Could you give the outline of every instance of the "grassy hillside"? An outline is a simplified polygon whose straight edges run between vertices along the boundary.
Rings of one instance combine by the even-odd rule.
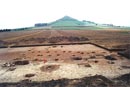
[[[50,22],[50,26],[84,26],[84,23],[81,21],[79,21],[75,19],[68,16],[64,16],[64,17],[51,23]]]
[[[93,30],[104,29],[99,27],[93,26],[53,26],[52,29],[56,29],[65,30]]]
[[[67,16],[64,16],[64,17],[57,20],[53,22],[47,24],[49,25],[45,27],[35,27],[32,29],[67,29],[71,30],[74,29],[78,30],[82,29],[86,30],[84,29],[88,30],[92,30],[103,29],[122,29],[126,30],[130,29],[128,26],[128,28],[124,27],[115,26],[112,24],[100,24],[90,21],[85,21],[87,20],[80,21],[71,17]]]

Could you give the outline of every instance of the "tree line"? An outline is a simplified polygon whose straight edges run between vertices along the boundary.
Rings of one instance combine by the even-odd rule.
[[[24,28],[11,29],[0,29],[0,32],[7,32],[16,31],[27,30],[33,28],[31,27],[26,27]]]

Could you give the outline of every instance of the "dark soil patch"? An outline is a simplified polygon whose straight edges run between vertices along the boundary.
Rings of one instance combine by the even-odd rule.
[[[35,74],[27,74],[24,76],[29,78],[35,76]]]
[[[48,53],[50,53],[50,51],[45,52]]]
[[[44,56],[40,54],[39,54],[36,56]]]
[[[74,56],[76,55],[71,55]]]
[[[66,51],[63,51],[64,54]]]
[[[117,59],[110,55],[108,55],[104,57],[106,58],[104,59],[111,60],[117,60]]]
[[[29,79],[26,79],[22,80],[18,83],[21,83],[17,85],[20,85],[17,87],[21,86],[20,87],[23,87],[25,85],[22,86],[20,84],[30,83],[32,81]]]
[[[120,84],[129,84],[130,86],[130,73],[126,74],[125,74],[117,78],[114,78],[119,81]]]
[[[82,60],[82,57],[73,57],[70,59],[75,60]]]
[[[97,63],[100,62],[96,60],[93,62]]]
[[[77,65],[86,67],[90,67],[92,66],[88,63],[80,63]]]
[[[130,59],[130,49],[129,49],[125,51],[118,52],[118,54],[123,56],[129,59]]]
[[[60,54],[57,54],[57,56],[60,56]]]
[[[73,51],[68,51],[68,53],[71,53]]]
[[[96,53],[94,50],[92,53]]]
[[[70,37],[63,36],[59,36],[57,37],[53,37],[46,39],[49,43],[56,43],[64,41],[74,42],[81,41],[88,41],[89,39],[85,37],[80,37],[68,36]]]
[[[22,61],[19,60],[17,61],[12,62],[16,65],[25,65],[29,64],[29,60],[20,60]]]
[[[28,79],[26,79],[18,83],[0,83],[0,87],[118,87],[120,86],[116,86],[112,81],[105,77],[100,75],[95,75],[97,76],[86,77],[78,79],[62,79],[54,80],[43,82],[33,82]]]
[[[79,53],[80,53],[80,51],[76,52]]]
[[[40,70],[44,72],[51,72],[56,70],[59,69],[60,65],[47,65],[40,67]]]
[[[79,53],[82,54],[84,54],[84,52]]]
[[[56,58],[57,59],[53,59],[56,61],[60,60]]]
[[[125,69],[130,69],[130,66],[126,66],[128,65],[124,66],[120,66]]]
[[[39,59],[35,58],[37,59],[32,60],[35,61],[39,61]]]
[[[49,55],[47,56],[51,56],[53,55]]]

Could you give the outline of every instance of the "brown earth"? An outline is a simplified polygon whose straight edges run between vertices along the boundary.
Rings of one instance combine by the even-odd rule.
[[[1,46],[4,45],[27,45],[38,44],[57,43],[78,42],[87,42],[89,41],[100,45],[109,48],[118,48],[118,46],[123,45],[129,44],[130,42],[130,31],[122,30],[35,30],[37,31],[31,30],[33,31],[29,30],[31,31],[23,31],[13,32],[7,33],[9,32],[4,32],[0,33],[0,35],[2,35],[1,39],[0,37]],[[4,35],[6,37],[3,37],[3,33]]]
[[[114,48],[118,48],[118,49],[122,48],[127,50],[121,52],[111,51],[98,47],[92,44],[59,45],[45,46],[26,47],[10,48],[1,48],[0,51],[0,87],[42,87],[56,87],[129,87],[129,83],[130,79],[129,77],[130,69],[129,50],[130,39],[130,31],[114,30],[39,30],[35,31],[34,30],[30,31],[23,31],[13,32],[7,33],[9,32],[4,32],[0,33],[0,36],[5,34],[5,37],[2,36],[0,39],[0,46],[14,46],[27,45],[56,43],[57,44],[70,43],[79,42],[77,43],[86,42],[91,42],[110,49]]]

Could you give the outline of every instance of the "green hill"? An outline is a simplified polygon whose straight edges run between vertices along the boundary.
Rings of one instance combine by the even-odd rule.
[[[50,27],[54,29],[91,29],[89,30],[96,29],[110,29],[108,28],[113,29],[120,29],[123,27],[112,25],[114,24],[100,24],[90,21],[85,21],[87,20],[80,21],[71,17],[67,16],[65,16],[53,22],[49,23],[47,23],[47,26],[34,27],[37,28],[42,29],[43,28],[47,28],[48,27],[49,28]],[[124,27],[123,28],[124,30]]]
[[[70,17],[68,16],[64,16],[64,17],[51,23],[50,22],[50,26],[84,26],[84,22],[78,20]]]

